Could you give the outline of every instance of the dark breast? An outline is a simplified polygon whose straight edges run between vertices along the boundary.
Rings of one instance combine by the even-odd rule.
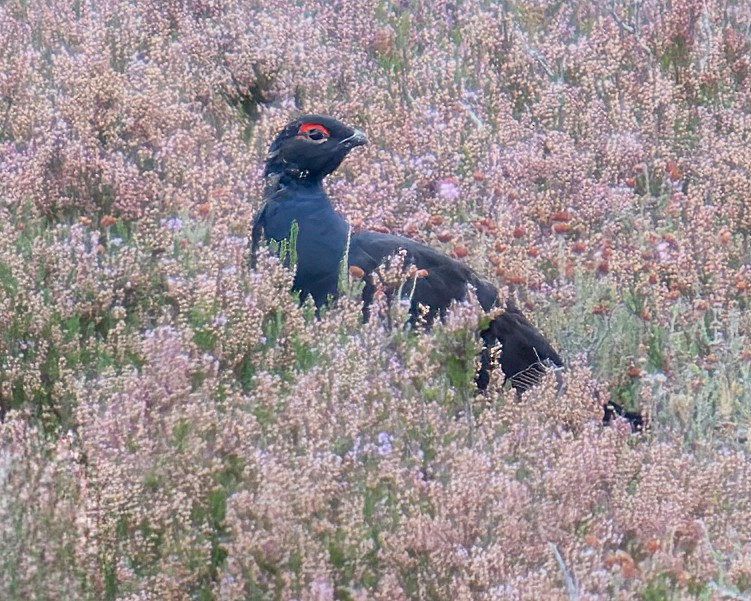
[[[322,203],[318,197],[307,198],[299,195],[294,198],[279,198],[269,202],[264,212],[263,227],[266,238],[281,241],[289,238],[292,224],[297,221],[298,229],[296,245],[297,265],[294,287],[304,295],[310,294],[318,307],[325,303],[329,295],[336,295],[338,282],[339,266],[344,254],[348,232],[348,226],[342,217],[332,209],[328,202]]]

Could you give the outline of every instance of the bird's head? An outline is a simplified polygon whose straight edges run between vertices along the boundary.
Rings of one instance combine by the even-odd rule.
[[[363,132],[348,126],[331,117],[320,115],[305,115],[288,124],[277,136],[269,148],[264,177],[274,174],[304,180],[319,181],[336,169],[352,148],[366,144],[368,139]]]

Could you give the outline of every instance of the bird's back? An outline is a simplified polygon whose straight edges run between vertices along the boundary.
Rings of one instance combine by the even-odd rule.
[[[455,300],[461,301],[467,297],[468,285],[474,286],[479,302],[486,311],[497,303],[497,290],[493,285],[482,279],[466,265],[435,249],[405,237],[370,231],[363,231],[352,236],[349,250],[348,265],[356,265],[368,274],[375,269],[388,257],[397,253],[402,249],[406,252],[407,263],[427,272],[424,277],[418,278],[413,296],[421,303],[430,307],[435,311],[443,311]]]

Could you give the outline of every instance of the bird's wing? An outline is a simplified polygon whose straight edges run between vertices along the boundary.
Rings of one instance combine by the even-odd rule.
[[[386,258],[397,253],[403,246],[399,244],[397,237],[386,234],[379,234],[375,232],[361,232],[351,234],[348,258],[349,265],[361,268],[364,272],[369,273],[376,269]]]
[[[467,266],[437,250],[403,237],[375,232],[363,232],[352,236],[349,261],[350,265],[356,265],[366,272],[371,272],[387,258],[402,249],[406,250],[408,262],[428,271],[426,276],[417,280],[412,298],[414,304],[425,304],[430,310],[427,316],[428,322],[448,308],[452,301],[465,299],[468,285],[473,285],[477,292],[478,299],[486,311],[497,305],[497,289],[491,284],[483,280]],[[492,347],[499,341],[501,345],[500,363],[504,373],[517,390],[525,390],[537,384],[546,370],[550,367],[563,365],[561,358],[552,346],[515,305],[512,301],[508,301],[504,311],[497,314],[480,334],[488,347]],[[483,354],[481,371],[478,375],[478,382],[485,378],[494,361],[487,349]]]
[[[414,301],[438,310],[445,310],[453,300],[465,300],[468,284],[472,285],[476,288],[478,299],[485,310],[489,310],[496,302],[497,291],[493,285],[483,280],[467,266],[437,250],[404,237],[376,232],[368,231],[354,234],[351,239],[348,264],[357,266],[367,273],[372,272],[390,256],[404,249],[407,255],[407,263],[415,265],[419,269],[428,271],[426,275],[417,280],[413,297]]]

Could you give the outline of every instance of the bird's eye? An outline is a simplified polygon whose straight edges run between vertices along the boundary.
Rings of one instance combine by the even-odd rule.
[[[298,130],[298,135],[303,136],[309,140],[317,143],[321,143],[328,139],[330,135],[329,130],[320,124],[312,123],[303,123]]]

